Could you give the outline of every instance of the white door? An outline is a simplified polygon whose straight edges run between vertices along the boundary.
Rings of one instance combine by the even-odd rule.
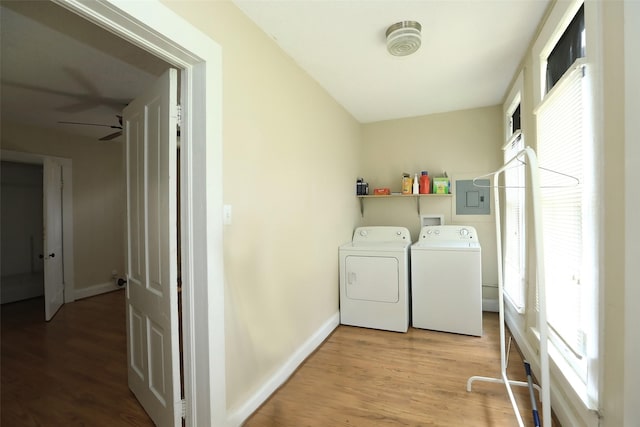
[[[130,103],[123,112],[125,143],[127,198],[127,249],[126,266],[128,279],[126,293],[127,315],[128,385],[157,426],[181,426],[181,413],[177,292],[176,138],[177,128],[177,71],[171,68],[145,93]]]
[[[347,281],[346,294],[348,298],[367,301],[395,303],[399,301],[400,276],[399,269],[399,263],[397,258],[380,256],[347,256],[345,261],[346,265],[346,277]]]
[[[45,321],[50,321],[57,312],[64,302],[63,250],[62,243],[62,166],[51,159],[45,159],[43,167],[43,219],[44,243],[43,247],[44,269]]]

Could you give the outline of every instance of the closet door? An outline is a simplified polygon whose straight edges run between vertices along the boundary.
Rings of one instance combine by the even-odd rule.
[[[64,303],[64,287],[62,233],[62,166],[51,159],[45,159],[43,167],[43,200],[44,250],[43,254],[44,264],[45,321],[50,321]]]

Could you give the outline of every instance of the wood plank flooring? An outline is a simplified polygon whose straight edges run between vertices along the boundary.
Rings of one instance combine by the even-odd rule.
[[[246,421],[247,427],[360,426],[515,426],[516,422],[503,385],[474,382],[472,393],[465,390],[468,376],[479,375],[494,377],[499,376],[498,314],[484,313],[484,336],[480,338],[415,329],[403,334],[344,326],[340,326],[273,396]],[[50,323],[43,322],[43,299],[35,299],[1,306],[1,386],[0,426],[149,426],[153,424],[127,387],[124,291],[118,291],[66,304]],[[514,388],[526,426],[533,426],[527,388]],[[524,371],[518,351],[511,349],[509,374],[512,379],[524,380]]]
[[[1,382],[0,395],[1,404],[0,425],[9,427],[40,426],[153,426],[152,422],[128,388],[127,377],[124,291],[118,291],[65,304],[48,324],[44,320],[44,304],[41,298],[1,305]]]
[[[357,426],[518,426],[504,385],[475,381],[471,392],[466,392],[466,380],[473,375],[499,377],[499,319],[497,313],[484,313],[484,335],[480,338],[410,328],[408,333],[404,334],[345,326],[338,327],[328,339],[265,404],[244,423],[246,427]],[[513,387],[526,426],[534,426],[527,388]],[[508,371],[510,379],[526,381],[522,360],[516,349],[512,346]],[[560,426],[556,419],[553,426]]]

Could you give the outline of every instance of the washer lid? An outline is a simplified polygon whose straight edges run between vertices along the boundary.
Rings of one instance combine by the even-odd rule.
[[[411,250],[441,250],[439,251],[448,250],[460,250],[479,251],[481,247],[478,241],[442,241],[424,240],[420,240],[411,246]]]
[[[476,229],[472,226],[460,225],[445,225],[443,226],[426,226],[421,229],[418,242],[426,241],[441,242],[479,242]]]

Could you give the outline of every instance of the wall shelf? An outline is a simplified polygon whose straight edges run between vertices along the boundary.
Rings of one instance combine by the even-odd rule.
[[[361,216],[364,216],[364,199],[378,199],[401,198],[414,198],[416,201],[416,205],[419,216],[421,214],[420,207],[420,198],[449,198],[453,196],[453,194],[432,194],[434,193],[426,194],[408,194],[408,195],[397,193],[393,193],[389,195],[357,195],[360,205]]]

